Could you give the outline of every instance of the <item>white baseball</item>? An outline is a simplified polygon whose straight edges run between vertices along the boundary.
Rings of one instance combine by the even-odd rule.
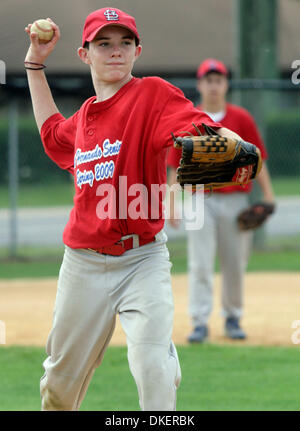
[[[38,33],[39,43],[45,44],[49,42],[52,38],[54,34],[54,31],[50,22],[45,19],[39,19],[34,22],[31,27],[30,30],[31,34],[33,32]]]

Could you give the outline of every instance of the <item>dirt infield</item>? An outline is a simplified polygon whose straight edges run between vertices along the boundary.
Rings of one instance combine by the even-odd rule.
[[[299,346],[292,343],[291,336],[296,329],[292,329],[292,322],[300,319],[300,273],[248,273],[246,277],[245,296],[245,315],[243,321],[243,325],[248,334],[248,340],[235,342],[233,344]],[[48,333],[51,327],[52,315],[56,291],[56,279],[26,280],[0,280],[0,320],[6,323],[6,345],[45,345]],[[173,340],[177,344],[184,344],[191,328],[187,312],[187,275],[175,275],[173,279],[173,287],[175,307],[175,316]],[[215,306],[210,321],[211,343],[228,343],[223,334],[223,321],[220,315],[220,276],[216,274],[215,293]],[[116,329],[110,345],[122,345],[126,343],[124,334],[118,319]]]

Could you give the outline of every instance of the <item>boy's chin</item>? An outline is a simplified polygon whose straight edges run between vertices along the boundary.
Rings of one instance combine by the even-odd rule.
[[[124,79],[127,75],[126,73],[119,71],[115,71],[106,76],[106,82],[115,83],[116,83]]]

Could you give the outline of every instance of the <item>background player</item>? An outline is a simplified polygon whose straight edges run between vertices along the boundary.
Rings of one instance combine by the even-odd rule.
[[[134,18],[115,8],[104,8],[91,13],[86,19],[82,36],[82,45],[78,50],[79,57],[90,69],[96,95],[86,100],[78,111],[68,119],[64,118],[55,104],[43,70],[43,64],[59,40],[60,34],[58,26],[49,19],[55,31],[54,38],[45,45],[38,44],[37,34],[30,34],[31,43],[25,61],[34,113],[45,151],[54,162],[74,175],[75,190],[74,205],[63,235],[65,252],[59,276],[52,329],[47,342],[47,358],[44,362],[45,373],[41,380],[42,410],[77,410],[80,406],[96,367],[100,364],[115,327],[117,313],[127,337],[129,367],[137,385],[140,405],[143,410],[175,410],[176,390],[180,381],[180,368],[175,347],[171,340],[174,312],[171,286],[169,254],[165,244],[167,239],[163,231],[162,196],[154,196],[154,201],[149,202],[151,194],[145,194],[138,205],[133,191],[136,186],[144,185],[148,191],[153,184],[166,184],[167,148],[173,144],[171,132],[178,133],[182,130],[194,131],[193,122],[200,126],[202,122],[213,127],[223,136],[234,138],[239,136],[214,122],[186,99],[181,91],[160,78],[151,77],[140,79],[132,77],[132,68],[141,53],[140,40]],[[151,218],[149,208],[156,204],[158,217]],[[135,217],[139,205],[143,207],[142,216]],[[25,29],[29,35],[31,25]]]
[[[189,291],[189,312],[194,330],[188,338],[189,342],[202,342],[210,335],[207,324],[211,313],[213,304],[213,278],[216,252],[218,251],[223,278],[222,289],[222,314],[225,319],[225,335],[232,339],[244,339],[246,335],[239,322],[243,311],[243,282],[249,251],[250,242],[252,235],[249,231],[245,232],[238,230],[236,220],[237,216],[241,211],[249,206],[248,195],[251,190],[251,182],[246,186],[232,186],[215,190],[212,196],[204,200],[204,227],[200,230],[187,231],[188,245]],[[197,88],[201,96],[201,104],[197,107],[204,111],[215,121],[221,122],[223,126],[235,131],[246,141],[253,143],[260,148],[263,159],[267,158],[267,153],[258,130],[252,117],[245,109],[227,102],[226,97],[228,86],[228,71],[223,63],[215,59],[207,59],[200,64],[197,73]],[[265,162],[257,179],[263,194],[263,199],[267,202],[273,202],[274,198],[269,174]],[[180,153],[177,149],[171,148],[168,161],[170,168],[169,181],[172,185],[176,180],[176,169],[179,163]],[[178,227],[178,221],[174,216],[169,221],[173,227]]]

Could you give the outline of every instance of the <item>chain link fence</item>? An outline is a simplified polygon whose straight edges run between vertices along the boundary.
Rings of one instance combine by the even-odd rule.
[[[57,167],[44,153],[37,128],[34,119],[29,95],[20,97],[17,92],[0,96],[0,145],[1,157],[0,180],[0,249],[9,251],[11,255],[16,255],[19,247],[30,245],[49,247],[61,243],[61,234],[72,205],[73,187],[71,176]],[[232,80],[227,101],[239,104],[249,110],[256,119],[265,142],[269,155],[268,165],[271,175],[278,205],[277,212],[267,224],[264,243],[272,243],[284,238],[284,244],[295,245],[300,244],[300,115],[299,107],[300,101],[300,86],[294,85],[288,80],[265,81],[251,80],[242,81]],[[77,110],[85,99],[90,96],[76,91],[61,96],[58,90],[54,96],[59,109],[67,117]],[[180,87],[188,98],[196,104],[199,100],[195,79],[173,79],[169,81]],[[258,191],[255,187],[254,192],[257,196]]]

